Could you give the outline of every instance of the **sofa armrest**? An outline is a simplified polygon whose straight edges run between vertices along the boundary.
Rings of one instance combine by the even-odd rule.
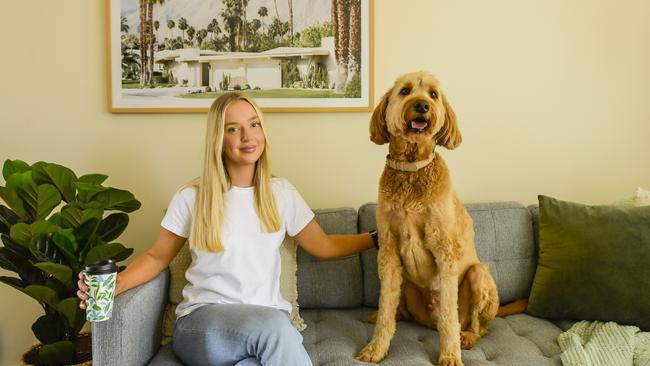
[[[163,314],[168,297],[169,275],[168,268],[151,281],[125,292],[116,297],[114,304],[112,318],[108,321],[92,323],[92,350],[93,364],[105,366],[134,366],[145,365],[155,354],[160,346]]]

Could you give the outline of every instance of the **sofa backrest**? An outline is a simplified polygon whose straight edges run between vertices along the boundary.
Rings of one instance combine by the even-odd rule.
[[[506,303],[516,299],[528,297],[536,265],[536,251],[532,213],[536,212],[534,207],[528,208],[516,202],[497,202],[495,203],[467,204],[466,207],[473,220],[477,252],[480,260],[488,265],[497,284],[501,303]],[[298,258],[298,302],[302,308],[341,308],[363,306],[376,307],[378,303],[379,289],[376,261],[377,250],[373,249],[366,251],[361,254],[330,261],[320,261],[299,249]],[[316,210],[316,219],[326,232],[332,234],[343,234],[369,231],[375,228],[376,203],[369,203],[360,207],[359,211],[350,208],[321,210]]]
[[[298,292],[298,302],[301,308],[349,308],[362,306],[363,301],[363,278],[360,255],[354,255],[338,259],[324,261],[312,256],[298,246],[297,258],[298,266],[297,274]],[[353,234],[358,232],[357,225],[358,221],[357,210],[352,208],[338,208],[336,209],[324,209],[314,210],[316,220],[327,234]]]

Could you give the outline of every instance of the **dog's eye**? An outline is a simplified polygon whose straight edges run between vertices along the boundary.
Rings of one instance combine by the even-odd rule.
[[[433,99],[437,99],[438,95],[439,94],[435,91],[431,91],[430,94]]]
[[[411,90],[410,88],[405,87],[401,89],[400,92],[401,95],[406,95],[410,94]]]

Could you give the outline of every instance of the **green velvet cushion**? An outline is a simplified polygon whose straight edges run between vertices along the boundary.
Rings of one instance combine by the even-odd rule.
[[[555,319],[616,321],[621,324],[635,325],[646,331],[650,330],[650,206],[634,207],[616,205],[592,206],[558,200],[547,196],[539,196],[539,232],[540,250],[538,264],[529,300],[528,312],[536,316]]]

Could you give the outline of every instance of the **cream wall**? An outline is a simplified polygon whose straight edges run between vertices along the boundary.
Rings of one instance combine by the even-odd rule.
[[[541,192],[563,199],[603,204],[628,197],[637,186],[650,187],[650,105],[650,2],[646,0],[497,0],[487,1],[377,0],[375,8],[375,93],[378,99],[398,75],[412,70],[427,69],[437,74],[458,115],[465,142],[454,152],[443,151],[461,198],[467,202],[514,200],[530,205]],[[109,174],[108,184],[133,191],[142,202],[142,208],[131,216],[131,224],[120,240],[141,253],[154,237],[163,209],[177,187],[199,173],[204,114],[117,115],[106,112],[106,57],[104,0],[32,0],[0,2],[0,13],[5,15],[0,23],[0,69],[3,74],[0,103],[0,159],[44,160],[66,164],[80,174],[97,172]],[[369,113],[266,114],[276,174],[291,179],[312,207],[357,206],[375,200],[377,183],[387,148],[373,145],[368,138]],[[30,327],[41,311],[36,302],[3,285],[0,290],[0,365],[16,365],[19,354],[34,342]]]

